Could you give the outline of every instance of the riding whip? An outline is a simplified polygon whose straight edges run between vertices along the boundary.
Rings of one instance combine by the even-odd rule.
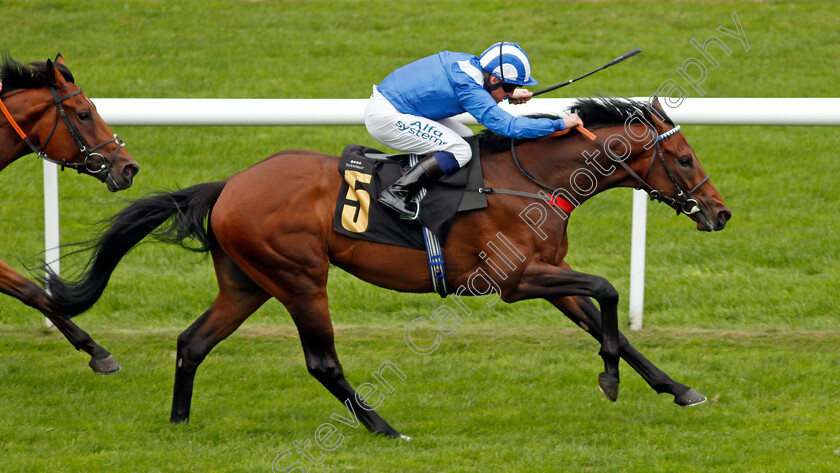
[[[558,89],[595,73],[616,64],[641,52],[641,48],[638,47],[612,60],[606,64],[592,71],[578,77],[556,85],[543,89],[533,93],[533,96],[535,96]]]

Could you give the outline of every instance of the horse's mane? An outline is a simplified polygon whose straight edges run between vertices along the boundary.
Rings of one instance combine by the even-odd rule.
[[[0,82],[2,82],[2,91],[5,93],[13,90],[20,89],[43,87],[50,83],[46,70],[46,62],[35,62],[25,65],[13,59],[8,53],[4,53],[0,67]],[[53,63],[67,81],[74,82],[74,77],[67,67],[58,63]]]
[[[577,113],[581,118],[585,127],[594,127],[623,124],[630,116],[641,113],[648,121],[652,112],[667,123],[673,126],[672,120],[660,111],[654,109],[649,104],[624,98],[599,97],[597,98],[579,98],[568,109],[569,113]],[[489,152],[500,152],[510,149],[511,139],[484,128],[479,134],[479,145],[482,151]],[[550,114],[528,115],[529,118],[546,118],[555,119],[560,117]],[[522,139],[517,139],[516,144],[528,140]]]
[[[586,98],[578,99],[569,109],[569,113],[576,113],[581,117],[585,127],[593,127],[622,124],[631,116],[639,114],[649,120],[653,112],[665,122],[673,126],[675,124],[662,111],[656,110],[650,104],[625,98],[597,97],[599,98]]]

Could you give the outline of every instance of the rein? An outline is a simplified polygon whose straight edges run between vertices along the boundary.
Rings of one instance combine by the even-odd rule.
[[[547,202],[550,205],[556,206],[569,213],[575,209],[575,205],[567,200],[559,196],[550,196],[546,197],[541,195],[522,191],[499,189],[488,187],[482,187],[475,189],[467,189],[464,191],[470,191],[477,192],[480,194],[504,194],[530,198]]]
[[[59,98],[56,88],[50,84],[50,90],[56,110],[56,116],[52,127],[43,145],[41,150],[37,149],[12,116],[0,97],[0,110],[20,137],[39,158],[60,166],[62,170],[69,168],[73,169],[80,173],[84,171],[94,175],[106,172],[108,177],[112,180],[111,169],[120,148],[124,147],[124,143],[115,133],[113,139],[103,142],[91,148],[86,146],[67,115],[61,103],[66,100],[82,93],[82,88]],[[48,156],[45,150],[57,127],[60,116],[62,118],[68,130],[84,159],[82,163],[70,163],[63,159],[59,161]],[[102,154],[94,152],[116,141],[118,145],[109,161]],[[0,84],[0,92],[2,89],[2,84]]]
[[[654,200],[678,207],[677,214],[681,212],[690,215],[700,211],[697,201],[690,197],[711,178],[708,175],[699,183],[687,192],[680,184],[666,162],[660,145],[661,141],[677,133],[680,129],[679,125],[658,136],[653,128],[649,130],[657,137],[654,154],[644,178],[641,177],[626,164],[623,159],[616,159],[606,145],[595,135],[582,127],[578,127],[582,133],[594,142],[602,147],[612,160],[619,163],[624,169],[637,183],[636,189],[644,190]],[[491,188],[484,188],[478,189],[478,193],[492,193],[509,194],[533,198],[546,201],[551,205],[555,205],[570,213],[576,207],[571,202],[559,196],[554,196],[555,189],[541,182],[523,167],[518,157],[515,140],[511,139],[511,151],[513,160],[517,167],[523,175],[535,184],[552,195],[551,199],[547,199],[541,195],[517,191],[496,190]],[[661,163],[674,187],[676,192],[675,198],[665,195],[663,191],[655,189],[646,182],[654,163],[657,159]]]
[[[530,198],[544,201],[561,209],[570,214],[576,207],[573,203],[558,195],[554,195],[555,190],[544,184],[537,179],[522,166],[516,151],[515,139],[511,139],[511,151],[514,162],[521,173],[538,186],[551,194],[547,197],[542,195],[526,192],[514,190],[495,189],[488,187],[483,187],[473,190],[469,190],[483,194],[504,194]],[[577,126],[578,131],[591,139],[595,139],[596,136],[581,126]],[[546,136],[559,136],[568,133],[570,129],[555,132]]]

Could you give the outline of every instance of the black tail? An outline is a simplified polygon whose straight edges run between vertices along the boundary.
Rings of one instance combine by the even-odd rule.
[[[212,241],[212,235],[209,230],[209,215],[225,184],[223,181],[197,185],[169,193],[154,194],[136,201],[109,219],[109,228],[91,244],[92,254],[84,273],[76,281],[65,281],[48,269],[44,281],[49,293],[50,304],[55,312],[69,318],[88,310],[101,296],[113,271],[123,256],[148,235],[165,242],[177,243],[190,250],[201,252],[209,251]]]

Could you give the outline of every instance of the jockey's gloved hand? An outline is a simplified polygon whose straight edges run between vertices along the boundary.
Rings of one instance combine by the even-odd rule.
[[[572,127],[579,126],[583,126],[583,123],[580,117],[575,113],[567,116],[562,119],[565,127],[560,129],[560,130],[564,129],[568,129]]]

